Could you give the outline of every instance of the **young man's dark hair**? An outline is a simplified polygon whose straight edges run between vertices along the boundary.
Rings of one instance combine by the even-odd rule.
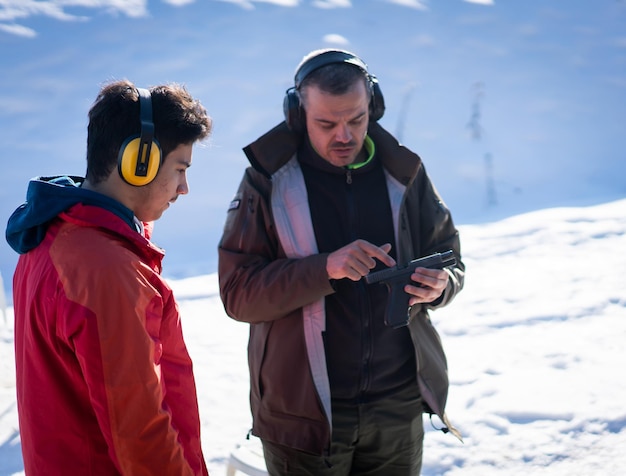
[[[130,136],[139,134],[141,129],[139,92],[136,87],[126,80],[107,84],[103,87],[89,112],[89,120],[87,142],[87,179],[96,183],[106,178],[117,165],[118,152],[124,141]],[[152,113],[155,131],[154,137],[160,145],[163,157],[167,157],[170,152],[180,144],[190,144],[207,136],[211,129],[211,122],[207,122],[206,111],[200,102],[192,97],[183,85],[170,85],[153,87],[150,91],[152,106]]]

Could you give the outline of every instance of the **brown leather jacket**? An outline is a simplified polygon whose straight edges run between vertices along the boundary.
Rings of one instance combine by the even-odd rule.
[[[332,424],[330,396],[322,336],[325,326],[324,297],[334,292],[326,272],[327,254],[317,252],[302,175],[295,157],[299,139],[282,123],[243,149],[251,163],[229,208],[222,238],[218,247],[220,292],[227,314],[234,319],[251,324],[248,351],[251,385],[252,433],[260,438],[315,454],[323,454],[329,449]],[[446,306],[463,287],[465,265],[461,262],[459,237],[448,210],[432,185],[418,156],[401,145],[377,123],[372,123],[368,132],[384,165],[396,229],[396,249],[399,264],[434,252],[454,249],[458,263],[450,272],[449,284],[442,297],[432,304],[412,307],[409,327],[415,350],[419,387],[427,411],[436,413],[454,433],[444,414],[448,388],[447,363],[440,339],[428,316],[428,309]]]

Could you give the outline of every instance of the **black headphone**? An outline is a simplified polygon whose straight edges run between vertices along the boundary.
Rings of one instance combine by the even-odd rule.
[[[305,78],[314,71],[329,64],[338,63],[344,63],[353,65],[361,70],[366,77],[371,96],[369,105],[370,115],[370,121],[377,121],[383,116],[385,109],[384,99],[376,76],[368,72],[367,65],[358,57],[346,51],[340,50],[326,50],[312,57],[307,60],[297,69],[294,80],[295,85],[287,90],[283,103],[283,107],[286,123],[289,128],[296,132],[304,131],[305,121],[302,106],[298,92],[301,85]]]
[[[138,88],[141,129],[140,134],[127,138],[121,146],[118,156],[118,171],[123,180],[134,186],[143,186],[153,181],[157,174],[161,164],[162,156],[160,147],[154,136],[154,125],[152,115],[152,102],[150,90]]]

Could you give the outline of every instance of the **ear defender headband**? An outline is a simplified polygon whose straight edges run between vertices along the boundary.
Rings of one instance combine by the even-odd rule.
[[[292,131],[301,132],[305,130],[305,121],[302,106],[298,92],[302,83],[309,74],[318,69],[329,64],[335,64],[344,63],[352,65],[361,70],[366,77],[371,96],[369,105],[370,121],[377,121],[383,116],[385,108],[384,99],[377,78],[368,72],[367,65],[358,57],[348,52],[340,50],[327,50],[309,59],[302,64],[296,72],[294,80],[294,86],[287,90],[283,103],[283,107],[286,124]]]
[[[152,115],[152,103],[150,90],[138,88],[141,129],[140,135],[131,136],[125,140],[120,149],[118,156],[118,171],[123,180],[134,186],[144,186],[153,181],[157,174],[161,164],[162,156],[160,147],[154,136],[154,125]]]

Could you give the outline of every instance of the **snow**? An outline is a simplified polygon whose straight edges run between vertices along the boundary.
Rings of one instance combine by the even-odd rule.
[[[548,475],[554,476],[622,474],[626,467],[626,382],[624,370],[626,363],[626,199],[590,207],[545,209],[486,224],[459,226],[467,272],[465,289],[449,306],[431,314],[447,352],[451,384],[447,411],[451,420],[464,435],[464,443],[433,428],[426,416],[423,476]],[[229,455],[239,445],[258,445],[245,439],[250,427],[246,352],[248,325],[227,318],[219,298],[216,274],[170,281],[180,304],[186,340],[194,362],[202,422],[203,447],[211,475],[225,475]],[[23,475],[15,397],[15,381],[13,347],[13,313],[9,306],[5,320],[0,320],[0,475]]]

